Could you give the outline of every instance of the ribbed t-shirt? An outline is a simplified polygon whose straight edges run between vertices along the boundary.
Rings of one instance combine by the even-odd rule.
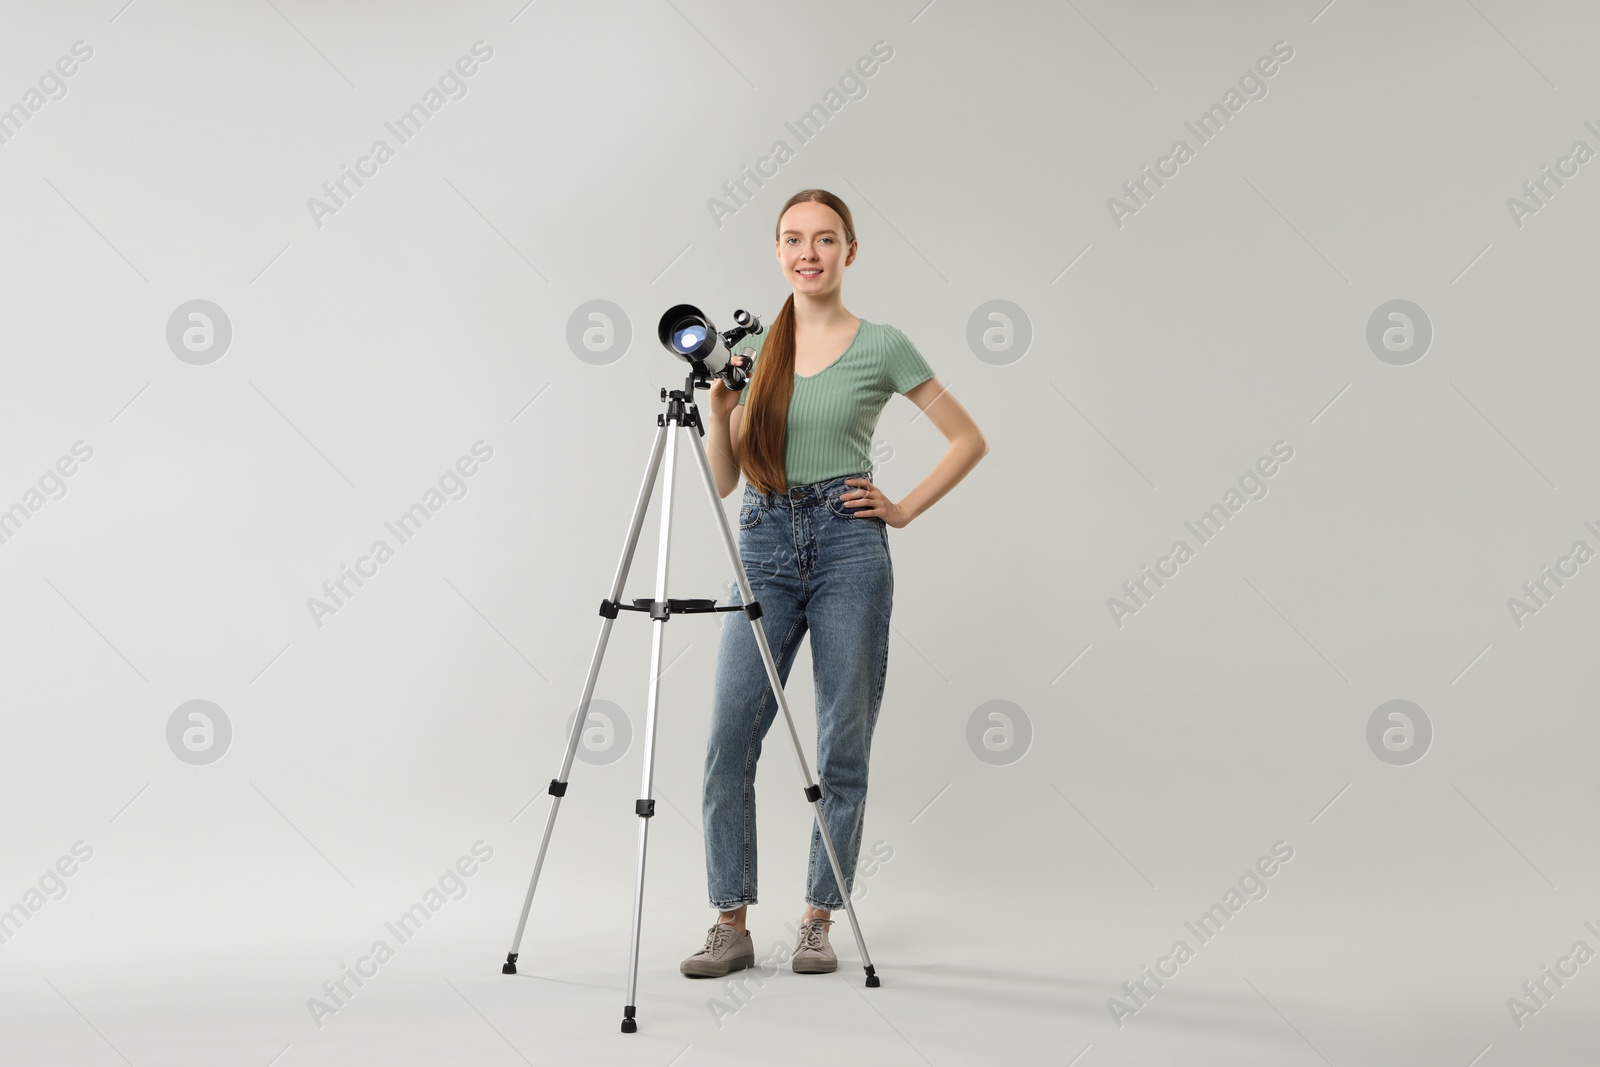
[[[905,393],[935,375],[933,370],[905,334],[892,325],[872,323],[862,318],[854,339],[839,358],[809,378],[795,372],[785,440],[785,470],[789,488],[862,472],[872,478],[871,438],[882,410],[892,393]],[[759,373],[759,357],[767,332],[737,342],[735,354],[753,348]],[[744,405],[751,391],[748,386],[740,392],[738,404]]]

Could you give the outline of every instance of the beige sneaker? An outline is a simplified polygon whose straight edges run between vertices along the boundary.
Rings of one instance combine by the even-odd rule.
[[[751,967],[754,963],[753,941],[748,931],[741,936],[731,924],[718,922],[710,928],[703,948],[683,961],[680,966],[681,973],[690,977],[723,977],[732,971]]]
[[[834,922],[829,919],[814,919],[803,923],[800,928],[796,950],[793,956],[792,968],[795,973],[833,973],[837,967],[837,958],[828,938],[828,927]]]

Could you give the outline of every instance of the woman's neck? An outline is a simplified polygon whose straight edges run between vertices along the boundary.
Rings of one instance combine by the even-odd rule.
[[[811,332],[815,331],[824,332],[849,326],[855,322],[855,317],[842,305],[842,300],[837,293],[825,298],[796,293],[794,304],[794,320],[797,331]]]

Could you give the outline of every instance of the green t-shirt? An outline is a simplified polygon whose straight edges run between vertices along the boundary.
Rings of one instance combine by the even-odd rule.
[[[932,369],[905,334],[892,325],[873,323],[862,318],[856,334],[844,353],[821,371],[809,377],[794,373],[793,393],[788,413],[785,447],[785,471],[790,488],[863,472],[872,478],[871,437],[882,410],[892,393],[905,393],[935,375]],[[754,348],[758,374],[760,354],[767,332],[737,342],[734,353]],[[739,404],[745,404],[751,389],[740,390]]]

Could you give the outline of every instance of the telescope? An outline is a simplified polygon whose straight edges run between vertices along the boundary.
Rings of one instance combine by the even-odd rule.
[[[690,364],[696,382],[709,384],[711,377],[720,378],[727,387],[736,391],[743,389],[754,369],[753,357],[747,354],[743,368],[732,364],[733,347],[744,337],[762,333],[764,329],[757,317],[741,309],[734,310],[735,327],[719,332],[709,318],[694,305],[680,304],[667,309],[658,325],[658,338],[667,350]]]

